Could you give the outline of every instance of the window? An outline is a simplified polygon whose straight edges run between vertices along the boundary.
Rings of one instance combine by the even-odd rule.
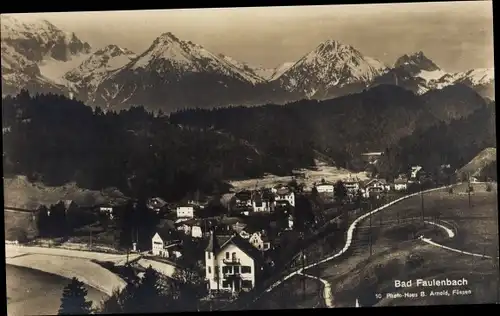
[[[222,269],[223,274],[230,273],[232,272],[231,266],[223,266]]]
[[[242,266],[241,269],[241,273],[251,273],[251,267],[249,266]]]
[[[240,268],[239,266],[234,266],[234,273],[236,274],[240,273],[240,270],[239,272]]]
[[[210,261],[211,257],[211,252],[208,252],[208,258]]]
[[[242,288],[247,288],[245,289],[252,288],[252,281],[248,280],[242,280],[242,284],[241,282]]]
[[[258,247],[259,250],[262,249],[262,245],[259,244]]]
[[[226,252],[226,259],[229,259],[230,257],[230,253],[228,252]]]
[[[268,250],[270,248],[270,244],[268,243],[264,243],[264,250]]]
[[[222,283],[222,287],[224,288],[228,288],[231,287],[231,282],[229,281],[223,281]]]
[[[212,267],[208,266],[208,274],[211,274],[211,268]]]
[[[236,252],[233,252],[232,255],[232,260],[236,260]]]

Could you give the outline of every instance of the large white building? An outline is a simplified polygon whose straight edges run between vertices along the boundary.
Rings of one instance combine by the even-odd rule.
[[[334,184],[330,183],[321,183],[317,185],[316,186],[317,192],[320,193],[333,193],[334,191]]]
[[[283,202],[287,202],[293,207],[295,207],[295,194],[293,191],[286,187],[282,187],[282,188],[277,189],[275,195],[276,193],[275,199],[276,203]]]
[[[192,206],[180,206],[176,208],[176,210],[177,218],[181,219],[188,218],[193,218],[194,216],[194,207]]]
[[[205,251],[206,280],[208,281],[208,288],[210,292],[230,292],[237,293],[241,291],[248,291],[255,287],[256,281],[263,265],[262,264],[261,253],[238,235],[230,236],[216,236],[211,233],[208,245]]]

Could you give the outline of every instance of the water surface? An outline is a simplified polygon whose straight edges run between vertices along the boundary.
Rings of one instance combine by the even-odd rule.
[[[71,281],[63,277],[33,269],[9,265],[6,265],[7,306],[8,316],[41,315],[57,315],[63,288]],[[102,299],[107,297],[107,295],[91,287],[87,286],[88,292],[87,299],[93,301],[96,305]]]

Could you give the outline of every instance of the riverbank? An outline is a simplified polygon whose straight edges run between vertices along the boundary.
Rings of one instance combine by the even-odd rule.
[[[10,265],[38,270],[44,272],[54,274],[69,279],[76,277],[81,281],[90,286],[110,296],[114,289],[121,289],[125,287],[126,283],[124,280],[91,260],[108,261],[119,264],[126,260],[126,257],[119,255],[62,249],[53,248],[31,247],[27,247],[5,244],[6,256],[6,264]],[[129,260],[135,259],[135,256],[130,256]]]
[[[70,280],[61,276],[44,272],[37,270],[28,268],[9,265],[7,263],[6,268],[7,316],[42,315],[55,315],[57,314],[63,289],[69,282]],[[94,306],[99,306],[101,300],[106,299],[108,296],[94,288],[86,286],[88,292],[87,299],[92,301]]]

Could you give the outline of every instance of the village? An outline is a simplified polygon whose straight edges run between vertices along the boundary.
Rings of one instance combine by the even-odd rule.
[[[335,183],[322,180],[307,189],[299,179],[269,187],[256,187],[252,190],[243,190],[213,197],[195,196],[175,204],[169,203],[159,197],[148,198],[145,202],[142,216],[153,214],[155,226],[151,228],[130,230],[131,234],[126,251],[155,262],[170,264],[195,272],[207,287],[208,298],[227,297],[237,297],[240,293],[249,291],[272,276],[280,274],[285,266],[296,263],[298,253],[307,246],[306,240],[326,226],[334,226],[330,231],[341,239],[345,236],[344,226],[349,219],[345,213],[368,211],[391,198],[397,198],[410,192],[419,190],[426,176],[421,167],[411,167],[407,174],[402,174],[391,182],[377,178],[362,180],[350,176]],[[89,229],[85,231],[86,239],[77,239],[88,242],[93,251],[105,248],[100,236],[116,229],[118,222],[123,221],[126,206],[106,204],[86,208],[86,213],[96,215],[98,227],[108,222],[100,231]],[[82,208],[71,201],[63,201],[53,206],[40,208],[37,214],[45,213],[42,218],[49,218],[59,211],[74,214],[80,209],[78,221],[87,228],[97,225],[90,214],[86,220]],[[140,209],[136,201],[132,204],[134,209]]]

